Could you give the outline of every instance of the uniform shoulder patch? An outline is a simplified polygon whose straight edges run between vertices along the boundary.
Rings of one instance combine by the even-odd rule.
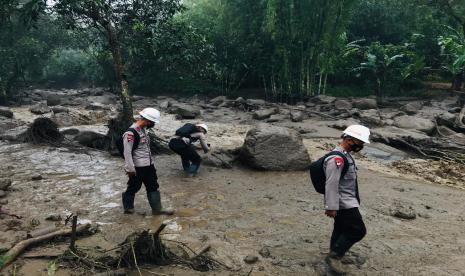
[[[340,156],[335,156],[334,159],[334,161],[336,165],[338,168],[344,165],[344,159]]]
[[[127,136],[127,141],[129,142],[133,142],[134,140],[134,134],[132,133],[128,133]]]

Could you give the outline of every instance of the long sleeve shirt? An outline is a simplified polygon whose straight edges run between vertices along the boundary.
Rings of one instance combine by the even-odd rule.
[[[151,165],[154,163],[150,148],[150,139],[146,130],[137,126],[138,125],[134,124],[129,128],[134,128],[140,136],[139,144],[137,148],[133,150],[134,141],[135,139],[134,134],[130,131],[128,131],[123,134],[124,154],[125,163],[124,168],[126,172],[135,172],[135,167],[146,167]]]
[[[205,153],[209,152],[210,149],[207,142],[207,138],[205,134],[202,132],[198,132],[190,134],[190,138],[182,137],[181,138],[185,143],[189,145],[190,144],[193,142],[199,141],[201,146]]]
[[[333,150],[342,152],[346,156],[349,163],[348,169],[345,175],[341,177],[342,172],[344,165],[344,160],[341,156],[334,155],[327,157],[324,163],[324,168],[326,177],[325,196],[325,210],[331,210],[348,209],[361,206],[358,199],[357,172],[357,168],[351,155],[338,146]]]

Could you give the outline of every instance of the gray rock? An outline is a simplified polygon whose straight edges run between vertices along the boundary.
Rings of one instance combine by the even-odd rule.
[[[254,168],[262,170],[282,171],[305,170],[309,167],[310,159],[308,152],[303,144],[301,135],[296,131],[291,129],[265,124],[261,124],[248,131],[245,141],[240,153],[240,158],[243,163]]]
[[[244,258],[244,262],[248,264],[253,264],[255,263],[259,260],[258,256],[250,255],[249,255]]]
[[[334,102],[338,98],[334,97],[325,95],[319,95],[311,99],[314,102],[325,104],[330,104]]]
[[[0,135],[0,140],[4,140],[16,142],[23,142],[24,140],[25,135],[28,130],[28,127],[26,126],[19,126],[19,127],[12,129],[11,129],[4,133]]]
[[[12,184],[12,180],[7,178],[3,178],[5,179],[0,179],[0,190],[7,190]]]
[[[271,108],[267,109],[264,109],[256,111],[253,114],[253,118],[257,120],[263,120],[268,118],[272,115],[276,114],[279,112],[278,108]]]
[[[9,204],[8,203],[8,200],[3,198],[4,199],[0,199],[0,206],[5,205]]]
[[[47,106],[56,106],[61,104],[62,95],[52,94],[51,94],[47,96]]]
[[[43,179],[42,175],[38,174],[34,175],[31,177],[31,180],[36,181],[42,180]]]
[[[79,134],[80,130],[75,128],[67,128],[69,129],[65,129],[59,132],[62,133],[60,134],[74,136]]]
[[[268,247],[263,247],[259,252],[260,255],[264,258],[269,258],[271,257],[271,253]]]
[[[220,96],[216,97],[210,100],[210,104],[214,106],[218,106],[220,105],[227,100],[227,97],[225,96]]]
[[[50,214],[46,216],[45,220],[52,221],[61,221],[62,219],[60,214]]]
[[[6,197],[7,194],[6,193],[4,190],[0,190],[0,198],[2,198]]]
[[[444,112],[436,117],[436,120],[439,125],[443,125],[448,127],[452,127],[452,129],[455,125],[455,122],[457,117],[456,115],[449,112]]]
[[[105,95],[99,96],[91,96],[87,97],[87,100],[91,103],[97,103],[103,105],[115,105],[117,102],[116,98],[117,99],[116,95],[106,94]]]
[[[89,103],[86,107],[87,110],[111,110],[110,105],[106,104],[99,103],[93,102],[91,103]]]
[[[83,131],[79,133],[79,134],[75,136],[74,140],[81,144],[81,145],[93,148],[102,149],[106,146],[107,142],[107,137],[104,135],[96,132],[90,131]]]
[[[5,107],[0,107],[0,116],[2,116],[8,118],[13,118],[13,113],[9,108]]]
[[[393,126],[387,126],[389,127],[385,127],[375,128],[371,129],[372,135],[374,139],[374,140],[378,140],[387,141],[392,138],[404,138],[409,137],[412,139],[418,140],[429,139],[429,135],[428,137],[425,133],[415,130],[411,129],[403,129]]]
[[[57,114],[60,113],[69,113],[69,108],[68,108],[61,106],[54,106],[50,109],[52,109],[53,113]]]
[[[439,134],[447,137],[457,135],[458,133],[445,126],[441,125],[439,125],[436,130]]]
[[[169,113],[178,115],[183,119],[194,119],[200,116],[201,112],[200,108],[196,106],[194,106],[183,104],[175,104],[169,108]]]
[[[161,109],[165,109],[165,110],[169,108],[171,106],[171,102],[167,100],[163,100],[165,101],[160,102],[159,106]]]
[[[261,99],[247,99],[246,102],[248,105],[255,106],[262,106],[266,104],[266,101]]]
[[[304,119],[304,113],[301,111],[292,111],[290,114],[291,120],[294,122],[302,122]]]
[[[435,127],[434,121],[415,116],[403,115],[405,116],[401,116],[394,118],[394,126],[405,129],[411,129],[421,131],[430,134],[432,133]]]
[[[52,111],[47,105],[43,103],[38,103],[40,104],[35,105],[30,108],[30,112],[34,114],[40,115],[44,114],[49,113]]]
[[[351,102],[347,100],[336,100],[334,103],[335,109],[340,110],[349,110],[353,108],[353,106]]]
[[[235,101],[236,103],[242,105],[246,103],[246,100],[242,97],[238,97]]]
[[[376,99],[366,98],[362,98],[364,99],[357,99],[353,100],[353,107],[363,110],[373,109],[377,109],[378,106],[377,103]]]
[[[225,150],[220,149],[213,152],[212,152],[204,157],[203,156],[202,162],[204,165],[214,167],[220,168],[231,169],[236,158],[232,152],[225,151]]]
[[[270,118],[269,118],[265,121],[269,123],[276,122],[280,122],[285,120],[289,118],[289,115],[277,114],[273,114],[275,115],[271,115]]]
[[[410,203],[398,201],[395,201],[390,211],[390,214],[394,217],[400,218],[402,219],[411,220],[415,219],[417,215],[414,209],[411,205]]]
[[[370,109],[368,110],[364,110],[360,112],[359,117],[362,122],[369,125],[374,125],[376,126],[383,125],[383,122],[377,109]]]
[[[413,115],[417,113],[423,107],[423,103],[419,102],[411,102],[413,103],[409,103],[401,107],[400,110],[404,112],[409,115]]]

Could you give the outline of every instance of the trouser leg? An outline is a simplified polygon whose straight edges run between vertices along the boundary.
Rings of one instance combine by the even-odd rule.
[[[361,215],[357,207],[351,209],[339,210],[335,219],[335,228],[336,234],[332,243],[331,251],[335,252],[338,256],[344,256],[349,249],[356,243],[360,241],[366,234],[366,228]]]
[[[186,155],[186,150],[187,150],[189,146],[185,144],[182,140],[175,138],[174,138],[170,140],[169,145],[170,149],[179,155],[180,155],[182,163],[182,166],[185,171],[188,171],[191,165],[191,163],[189,159]]]
[[[201,162],[201,158],[199,154],[197,153],[196,149],[192,146],[191,146],[187,148],[184,153],[184,157],[191,161],[192,163],[189,170],[190,173],[197,174],[198,171],[200,167]]]
[[[126,212],[131,212],[134,208],[134,199],[136,194],[140,189],[142,185],[142,179],[141,177],[137,172],[135,176],[133,176],[129,177],[129,179],[127,183],[127,187],[125,192],[123,192],[122,197],[123,207]]]

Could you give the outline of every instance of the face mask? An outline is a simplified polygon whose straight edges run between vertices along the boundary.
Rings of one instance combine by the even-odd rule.
[[[358,152],[362,150],[364,147],[363,143],[362,145],[361,145],[354,143],[350,145],[348,146],[350,146],[350,150],[354,152]]]
[[[151,122],[149,122],[146,127],[148,129],[150,129],[154,127],[155,125],[155,123]]]

